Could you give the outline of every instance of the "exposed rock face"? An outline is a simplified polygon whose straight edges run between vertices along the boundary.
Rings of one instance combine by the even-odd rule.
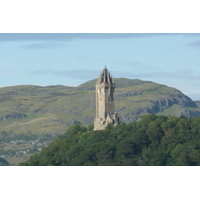
[[[4,158],[11,164],[17,164],[17,159],[25,159],[32,154],[37,152],[44,146],[45,146],[57,136],[66,132],[67,128],[73,124],[80,124],[87,126],[94,123],[96,103],[95,96],[95,85],[98,79],[94,79],[83,84],[77,87],[58,86],[49,86],[45,87],[35,86],[16,86],[0,88],[0,157]],[[184,115],[190,117],[200,116],[200,102],[195,103],[188,97],[176,89],[148,81],[144,81],[135,79],[127,79],[121,78],[119,79],[111,79],[114,83],[115,89],[113,93],[113,97],[107,97],[104,99],[113,99],[114,103],[113,109],[109,110],[107,117],[107,123],[111,120],[118,121],[115,117],[115,112],[117,112],[121,122],[128,123],[140,119],[141,115],[151,113],[170,116],[177,116]],[[106,80],[109,81],[109,76]]]
[[[187,117],[194,117],[200,115],[200,110],[197,104],[188,97],[182,93],[178,90],[162,85],[157,84],[151,89],[145,89],[137,91],[129,91],[121,93],[117,93],[115,97],[116,101],[123,101],[126,99],[133,103],[131,109],[127,110],[127,104],[123,106],[116,109],[119,114],[121,121],[128,123],[139,119],[141,115],[146,114],[163,114],[169,116],[179,116],[183,115]]]
[[[26,117],[26,115],[21,113],[12,113],[14,114],[9,114],[2,117],[0,117],[0,121],[11,119],[15,119],[24,118]]]
[[[191,117],[200,116],[200,109],[198,105],[188,97],[178,90],[167,86],[155,83],[149,81],[145,81],[134,79],[127,79],[121,78],[123,79],[114,79],[116,87],[114,96],[115,104],[115,110],[118,114],[120,121],[127,123],[134,121],[139,119],[141,115],[150,113],[167,115],[168,116],[179,116],[183,115],[187,117]],[[86,82],[78,87],[84,91],[95,90],[94,84],[96,80]],[[87,122],[93,123],[92,115],[87,117]],[[93,108],[95,107],[94,101],[90,101],[90,107]],[[85,117],[83,115],[83,120]]]

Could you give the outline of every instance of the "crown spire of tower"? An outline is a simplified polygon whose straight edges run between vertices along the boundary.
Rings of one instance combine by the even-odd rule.
[[[101,83],[103,82],[108,83],[113,83],[112,77],[111,76],[107,68],[106,69],[106,64],[100,76],[99,77],[98,82]]]

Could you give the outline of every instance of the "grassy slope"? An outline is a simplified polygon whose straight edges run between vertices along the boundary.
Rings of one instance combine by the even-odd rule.
[[[54,86],[42,87],[29,85],[0,88],[0,129],[1,135],[6,134],[11,136],[7,137],[8,144],[1,147],[0,155],[5,155],[5,150],[10,157],[5,157],[8,162],[12,164],[17,164],[18,160],[21,162],[32,154],[32,149],[36,148],[35,144],[27,141],[31,139],[28,139],[24,142],[19,143],[14,146],[9,142],[16,141],[15,135],[24,135],[33,136],[31,135],[46,136],[51,135],[54,137],[59,134],[63,134],[69,126],[75,123],[82,123],[84,126],[92,123],[95,116],[95,88],[96,78],[83,84],[78,87]],[[166,107],[166,103],[163,102],[177,99],[183,103],[189,100],[180,91],[158,84],[148,81],[121,79],[114,79],[116,83],[115,98],[115,108],[119,115],[122,121],[130,122],[131,121],[138,118],[141,114],[145,114],[149,112],[154,112],[160,114],[173,115],[181,113],[180,105],[176,104]],[[194,106],[183,106],[190,111],[199,111],[199,108]],[[162,108],[163,106],[163,111],[156,112],[155,104]],[[27,153],[22,155],[18,152],[25,150],[27,150]],[[13,150],[13,154],[9,153]],[[28,149],[31,149],[29,154]],[[42,147],[39,145],[38,149]]]

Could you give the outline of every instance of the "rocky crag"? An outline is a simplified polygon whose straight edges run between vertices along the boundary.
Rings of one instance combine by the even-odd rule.
[[[27,159],[32,154],[41,150],[43,146],[48,145],[57,135],[65,133],[67,128],[73,124],[80,123],[86,126],[93,123],[95,116],[95,84],[97,79],[86,82],[77,87],[57,86],[49,86],[45,87],[35,86],[17,86],[0,88],[0,157],[6,159],[9,163],[14,165]],[[152,113],[160,115],[175,116],[179,116],[183,115],[190,117],[200,116],[200,107],[188,97],[176,89],[148,81],[124,79],[121,79],[114,79],[116,86],[114,99],[115,103],[115,109],[122,122],[128,123],[139,119],[141,115]]]

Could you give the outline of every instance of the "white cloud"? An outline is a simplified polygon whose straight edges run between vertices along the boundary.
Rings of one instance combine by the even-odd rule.
[[[195,47],[200,47],[200,40],[196,40],[198,41],[191,42],[187,44],[186,45],[186,46]]]
[[[97,70],[84,70],[80,69],[72,70],[62,70],[58,71],[54,70],[42,69],[44,70],[40,70],[31,72],[31,74],[42,75],[49,75],[62,76],[76,79],[83,80],[90,80],[95,78],[99,75],[99,71]]]
[[[136,79],[148,79],[150,80],[154,79],[166,81],[174,80],[177,81],[186,81],[190,80],[192,82],[199,81],[200,79],[200,74],[196,74],[194,71],[190,70],[178,70],[173,72],[161,71],[154,71],[152,72],[147,70],[145,70],[149,72],[142,72],[138,73],[135,71],[122,71],[110,70],[111,74],[113,74],[113,77],[118,78],[116,77],[121,78],[121,77],[125,78]],[[42,70],[32,71],[31,74],[44,75],[50,75],[48,74],[59,76],[64,76],[83,80],[87,79],[88,80],[96,78],[99,75],[100,71],[98,70],[85,70],[81,69],[71,70],[52,70],[44,69]]]
[[[24,45],[19,46],[22,48],[33,49],[39,49],[43,48],[41,49],[57,48],[62,47],[66,47],[66,44],[57,42],[48,42],[44,43],[35,43]]]

